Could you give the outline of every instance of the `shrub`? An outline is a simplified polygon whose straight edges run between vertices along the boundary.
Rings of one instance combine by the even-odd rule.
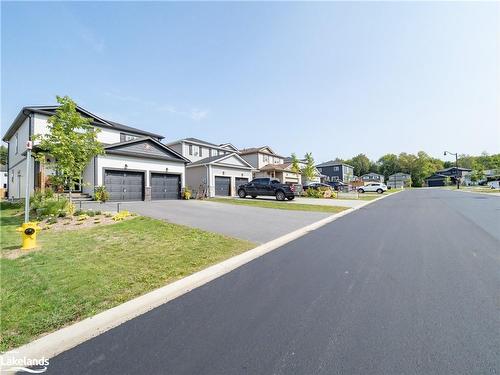
[[[115,221],[121,221],[125,218],[131,216],[130,212],[126,210],[122,211],[121,211],[113,216],[112,219]]]
[[[108,193],[105,186],[97,186],[95,187],[94,198],[95,200],[100,202],[103,203],[109,200],[109,191]]]
[[[95,215],[101,215],[101,211],[99,210],[94,211],[95,213]]]
[[[58,219],[57,221],[57,217],[52,216],[45,222],[50,225],[53,224],[57,223]]]
[[[57,214],[57,217],[61,217],[62,218],[67,216],[67,212],[63,210],[59,210]]]
[[[81,222],[89,218],[89,216],[85,214],[81,214],[77,217],[77,221],[80,222]]]
[[[77,209],[73,212],[73,216],[79,216],[84,212],[80,209]]]
[[[188,186],[186,186],[183,193],[183,199],[187,200],[191,199],[192,195],[192,192]]]
[[[43,217],[51,215],[57,216],[61,211],[67,211],[69,202],[66,198],[62,197],[55,197],[54,193],[51,189],[47,189],[43,192],[37,190],[30,199],[30,209],[38,215],[36,216]]]
[[[95,212],[93,210],[89,210],[85,213],[90,217],[94,217],[95,216]]]
[[[0,208],[1,210],[10,209],[19,209],[25,206],[23,204],[21,201],[15,202],[5,201],[1,201],[0,204]]]
[[[114,216],[113,215],[111,212],[104,212],[103,214],[106,218],[110,218]]]
[[[320,190],[319,189],[315,189],[309,188],[305,190],[305,196],[311,198],[321,198],[322,196],[322,194]]]

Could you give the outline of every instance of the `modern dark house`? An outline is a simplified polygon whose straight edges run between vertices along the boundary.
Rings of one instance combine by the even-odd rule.
[[[458,177],[462,185],[463,184],[470,184],[470,174],[472,170],[467,168],[455,167],[452,167],[444,169],[438,171],[426,179],[428,187],[434,187],[445,186],[448,178],[451,184],[455,184]]]
[[[330,182],[339,181],[346,183],[348,183],[353,180],[354,174],[354,168],[351,166],[340,161],[334,160],[326,162],[315,166],[324,177],[321,178],[326,182]]]

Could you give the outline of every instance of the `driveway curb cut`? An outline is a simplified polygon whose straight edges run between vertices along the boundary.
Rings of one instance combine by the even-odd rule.
[[[27,358],[44,358],[49,359],[82,343],[151,310],[211,281],[300,237],[340,218],[373,203],[398,193],[387,194],[363,204],[332,215],[282,236],[193,274],[107,310],[41,337],[27,344],[0,355],[0,363],[12,363],[12,359]],[[0,369],[6,373],[11,373],[5,369]]]

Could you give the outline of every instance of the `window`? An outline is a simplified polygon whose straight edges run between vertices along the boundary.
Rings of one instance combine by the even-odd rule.
[[[199,149],[199,156],[202,157],[203,155],[203,147],[200,146]]]
[[[339,171],[339,167],[338,166],[334,166],[333,170],[337,172]]]
[[[264,155],[263,158],[263,162],[269,162],[269,159],[267,155]]]
[[[131,134],[124,133],[120,133],[120,142],[130,141],[138,138],[139,137]]]
[[[193,155],[193,145],[189,145],[189,155]]]
[[[19,144],[18,133],[16,133],[15,136],[15,154],[18,154],[19,150]]]

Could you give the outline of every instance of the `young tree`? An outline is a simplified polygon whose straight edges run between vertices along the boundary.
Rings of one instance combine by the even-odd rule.
[[[7,147],[3,146],[5,145],[0,145],[0,164],[5,165],[6,165],[8,156],[7,157],[8,150],[7,152]]]
[[[36,153],[37,159],[46,164],[57,173],[52,179],[60,185],[67,186],[69,189],[71,201],[71,191],[74,189],[75,181],[80,179],[87,164],[94,156],[104,154],[104,150],[102,145],[97,139],[97,135],[100,130],[91,125],[91,119],[81,116],[76,109],[77,105],[69,96],[61,97],[57,96],[57,100],[60,105],[56,110],[55,115],[51,116],[48,121],[48,125],[49,133],[42,135],[36,135],[33,140],[39,140],[39,147],[40,151]],[[47,156],[50,156],[50,162],[47,162]]]
[[[299,166],[299,161],[295,153],[292,153],[291,158],[291,171],[294,173],[301,173],[300,164]]]
[[[306,165],[302,171],[302,174],[306,181],[311,181],[315,176],[315,164],[314,159],[312,155],[312,153],[306,153],[305,155]]]

